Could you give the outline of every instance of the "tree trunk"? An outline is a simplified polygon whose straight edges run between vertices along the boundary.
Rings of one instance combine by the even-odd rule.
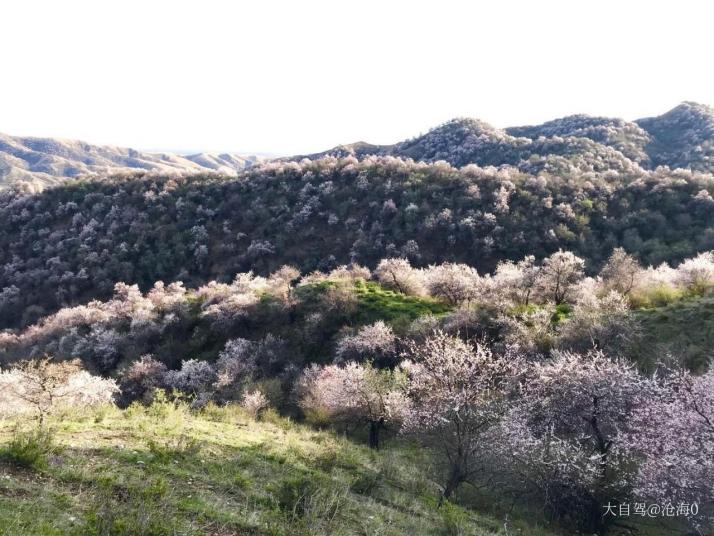
[[[442,506],[444,501],[449,499],[459,486],[464,480],[464,479],[457,467],[451,470],[451,472],[443,491],[440,497],[438,505],[440,507]]]
[[[369,421],[369,447],[373,449],[379,449],[379,433],[384,421],[380,420],[378,421]]]

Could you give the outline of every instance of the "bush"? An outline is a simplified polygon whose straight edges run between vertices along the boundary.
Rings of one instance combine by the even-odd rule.
[[[360,473],[352,483],[349,489],[354,493],[362,495],[371,495],[380,485],[383,477],[378,471],[369,470]]]
[[[268,400],[260,390],[257,389],[244,394],[241,405],[246,412],[254,419],[256,419],[262,411],[268,408],[269,404]]]
[[[47,466],[49,456],[58,449],[54,441],[54,433],[50,430],[44,427],[39,427],[28,431],[15,430],[12,438],[8,444],[0,449],[0,459],[21,467],[29,468],[37,470],[43,469]]]
[[[683,295],[682,291],[670,285],[665,284],[662,284],[643,289],[632,293],[630,297],[633,308],[641,308],[662,307],[681,299]]]
[[[274,495],[280,510],[294,518],[298,518],[302,517],[307,513],[311,500],[318,490],[319,486],[313,477],[309,475],[298,475],[289,477],[283,480],[274,491]]]

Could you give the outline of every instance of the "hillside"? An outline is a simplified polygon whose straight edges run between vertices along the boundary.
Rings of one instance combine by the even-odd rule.
[[[232,176],[257,162],[260,157],[225,154],[212,154],[202,153],[186,156],[164,153],[150,153],[112,146],[98,146],[78,141],[47,138],[16,137],[0,134],[0,189],[16,182],[28,183],[34,191],[49,185],[58,184],[68,179],[83,176],[105,176],[111,174],[133,172],[140,170],[162,173],[197,173],[213,171]]]
[[[388,157],[325,159],[315,161],[267,163],[232,178],[202,175],[189,177],[141,176],[75,181],[32,195],[6,191],[0,198],[0,326],[26,325],[62,306],[110,296],[115,282],[137,283],[144,291],[160,280],[168,283],[179,280],[193,287],[211,280],[230,281],[236,273],[252,270],[263,275],[289,263],[305,273],[355,261],[372,268],[384,257],[403,256],[419,266],[446,261],[464,262],[482,271],[492,271],[499,261],[532,254],[541,259],[560,248],[573,250],[588,261],[588,271],[597,271],[614,247],[621,246],[647,264],[673,262],[714,247],[714,179],[709,174],[639,170],[631,174],[579,172],[530,174],[510,168],[490,169],[472,166],[459,170],[443,163],[425,164]]]
[[[661,116],[637,120],[637,124],[647,131],[651,137],[650,142],[646,148],[651,157],[653,165],[666,165],[672,167],[688,167],[692,169],[710,172],[714,172],[714,108],[709,106],[691,102],[685,102]]]
[[[714,177],[708,170],[708,108],[686,104],[660,118],[638,123],[577,115],[532,127],[501,130],[474,119],[456,119],[420,137],[390,146],[351,144],[319,158],[260,162],[228,175],[246,162],[222,153],[175,157],[33,140],[18,153],[56,173],[69,173],[63,164],[94,150],[83,166],[135,163],[144,171],[81,176],[47,188],[13,187],[0,192],[0,534],[164,535],[175,534],[438,534],[453,535],[640,534],[653,536],[711,532],[714,516],[712,320],[714,292]],[[645,502],[678,519],[603,515],[603,506]],[[676,157],[690,169],[652,166]],[[182,172],[183,160],[203,171]]]
[[[330,432],[319,432],[270,414],[260,422],[252,419],[237,407],[206,407],[202,412],[190,412],[185,406],[159,402],[145,409],[140,406],[121,411],[107,407],[92,411],[74,411],[56,419],[50,425],[58,431],[50,457],[24,458],[27,467],[9,461],[7,448],[0,451],[0,535],[330,535],[379,534],[468,534],[474,536],[505,534],[504,519],[508,511],[477,513],[452,505],[440,511],[434,508],[439,489],[428,475],[414,472],[412,466],[424,462],[424,451],[396,441],[378,453],[359,446]],[[510,515],[505,524],[509,531],[525,531],[530,536],[557,534]],[[0,441],[4,444],[12,437],[14,422],[0,421]]]

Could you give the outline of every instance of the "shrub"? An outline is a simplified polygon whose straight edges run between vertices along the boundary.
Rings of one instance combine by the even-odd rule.
[[[268,408],[269,404],[268,400],[260,390],[256,389],[244,394],[241,405],[252,418],[257,418],[262,411]]]
[[[632,292],[630,298],[633,308],[639,308],[663,307],[670,304],[682,298],[683,292],[671,285],[663,283],[650,287],[640,288]]]
[[[300,517],[304,516],[312,498],[316,493],[318,489],[318,485],[313,477],[308,475],[298,475],[289,477],[283,480],[274,491],[274,495],[280,510],[294,517]]]
[[[376,471],[371,470],[367,470],[360,473],[351,484],[350,489],[352,492],[362,495],[371,495],[380,485],[383,479],[383,475]]]
[[[45,427],[38,427],[28,431],[15,430],[12,438],[8,444],[0,449],[0,458],[8,462],[21,467],[39,470],[47,467],[49,455],[54,452],[57,448],[54,441],[54,432]]]

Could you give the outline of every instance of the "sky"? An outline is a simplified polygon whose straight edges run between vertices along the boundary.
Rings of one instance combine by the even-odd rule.
[[[356,141],[391,143],[415,136],[449,119],[462,116],[477,117],[498,127],[531,124],[575,113],[635,118],[661,114],[686,99],[714,105],[711,27],[714,3],[700,0],[654,1],[566,0],[421,1],[378,0],[285,1],[77,0],[3,0],[0,4],[0,132],[15,135],[63,137],[148,150],[258,152],[272,154],[305,154]]]

